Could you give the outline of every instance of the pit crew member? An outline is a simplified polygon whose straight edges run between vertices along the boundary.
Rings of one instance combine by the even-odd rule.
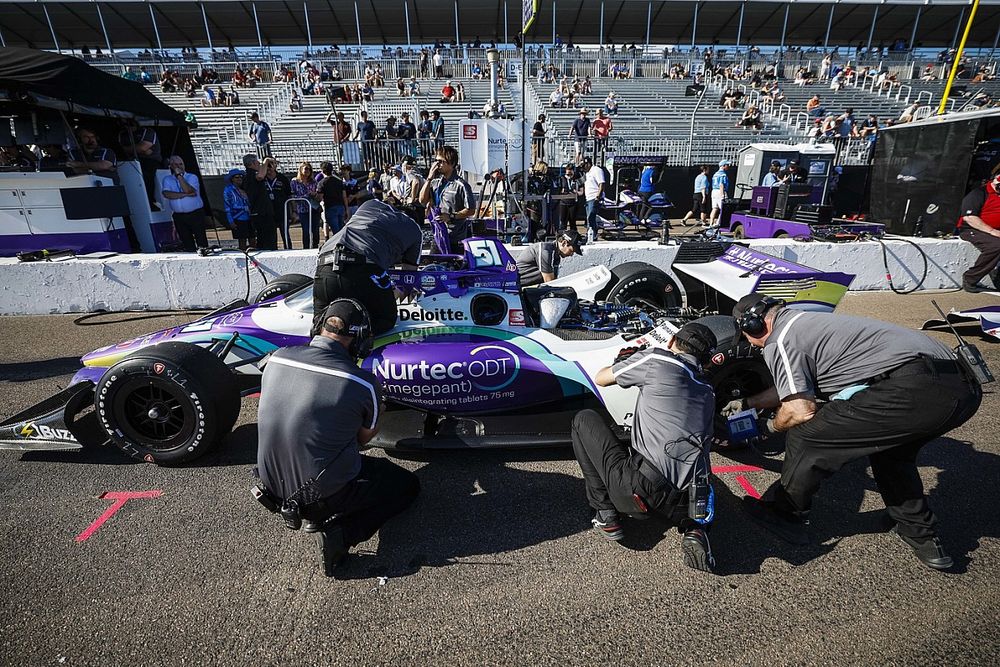
[[[469,218],[475,213],[475,202],[471,187],[458,173],[458,151],[452,146],[443,145],[436,149],[434,158],[426,180],[420,190],[419,203],[425,206],[439,207],[441,220],[447,225],[452,253],[463,254],[462,241],[470,236]]]
[[[573,230],[568,230],[561,232],[556,241],[541,242],[530,244],[518,257],[517,264],[520,286],[525,287],[550,282],[557,277],[561,259],[577,254],[582,255],[580,234]]]
[[[344,560],[350,548],[371,538],[386,521],[408,507],[420,491],[417,476],[384,458],[362,456],[358,450],[376,435],[382,403],[382,391],[374,375],[358,367],[356,361],[368,355],[373,339],[365,308],[352,299],[337,299],[325,310],[321,332],[308,345],[284,348],[271,355],[263,374],[258,416],[259,445],[256,471],[264,488],[259,490],[278,507],[288,527],[315,533],[327,577]]]
[[[374,336],[392,329],[397,319],[396,300],[391,279],[387,271],[398,264],[405,270],[416,270],[420,255],[422,236],[421,228],[411,217],[383,202],[374,199],[361,203],[348,223],[323,244],[319,252],[313,295],[314,309],[313,336],[320,333],[322,316],[328,305],[339,297],[356,298],[366,309],[370,316]]]
[[[631,449],[621,444],[602,416],[594,410],[582,410],[574,419],[571,432],[575,455],[582,469],[589,504],[597,511],[592,523],[595,530],[609,540],[620,541],[624,535],[619,513],[641,519],[654,512],[671,520],[683,534],[682,549],[685,566],[712,572],[714,560],[707,534],[712,515],[704,503],[698,511],[691,512],[692,499],[711,505],[709,449],[713,430],[714,391],[701,374],[701,366],[709,359],[716,344],[716,338],[710,329],[697,323],[689,323],[676,333],[667,348],[623,349],[612,366],[601,369],[594,380],[602,386],[640,387],[631,432]]]
[[[808,544],[807,529],[812,500],[824,480],[851,461],[867,456],[896,533],[928,568],[947,569],[953,564],[937,536],[936,519],[925,498],[916,463],[918,452],[928,442],[967,421],[979,407],[982,393],[977,383],[966,377],[950,348],[918,332],[871,319],[783,308],[785,302],[752,292],[737,303],[733,313],[740,330],[752,344],[763,348],[764,359],[774,378],[775,387],[758,395],[729,403],[722,411],[724,415],[745,407],[778,409],[768,429],[787,433],[782,475],[760,499],[743,498],[747,512],[767,529],[791,543]],[[828,400],[821,408],[817,401]]]
[[[989,274],[994,284],[994,289],[1000,289],[1000,163],[991,171],[991,178],[983,186],[968,193],[962,201],[962,214],[957,223],[960,238],[973,244],[981,252],[976,261],[963,275],[962,285],[966,292],[979,292],[985,290],[977,284],[983,277]]]

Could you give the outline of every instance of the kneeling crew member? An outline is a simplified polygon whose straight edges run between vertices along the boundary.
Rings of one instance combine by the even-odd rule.
[[[322,330],[308,345],[284,348],[271,355],[263,374],[258,414],[258,475],[268,498],[281,507],[282,517],[316,534],[327,576],[345,558],[350,548],[371,538],[386,521],[409,506],[420,491],[417,476],[386,459],[362,456],[358,450],[376,435],[382,404],[382,391],[374,375],[357,367],[356,360],[369,354],[372,340],[368,317],[362,305],[351,299],[336,299],[325,311]]]
[[[572,424],[572,438],[575,454],[583,473],[588,501],[597,512],[592,522],[596,531],[613,542],[624,538],[619,512],[643,519],[650,511],[665,516],[683,533],[682,548],[685,566],[710,572],[715,563],[706,531],[711,520],[711,510],[690,512],[692,498],[712,506],[708,475],[710,470],[709,451],[713,431],[714,391],[701,374],[701,366],[709,359],[717,342],[711,329],[696,323],[689,323],[676,333],[666,349],[622,349],[613,366],[600,369],[595,381],[602,386],[640,387],[631,432],[631,449],[621,444],[602,416],[593,410],[584,410],[577,414]]]
[[[775,380],[775,387],[761,394],[731,402],[721,411],[726,415],[748,407],[778,409],[767,429],[788,434],[781,477],[759,500],[743,498],[747,511],[771,532],[792,543],[808,544],[807,524],[812,499],[825,479],[853,460],[867,456],[896,533],[914,551],[921,562],[934,569],[947,569],[953,564],[937,537],[936,519],[925,498],[916,460],[920,447],[967,421],[979,407],[982,391],[972,378],[966,378],[950,348],[916,331],[871,319],[783,308],[785,302],[759,294],[751,294],[738,301],[733,313],[738,326],[750,343],[763,348],[764,358]],[[828,400],[821,408],[818,399]]]
[[[530,244],[520,255],[516,263],[521,288],[549,282],[556,279],[561,259],[577,254],[582,255],[580,235],[576,231],[568,230],[561,233],[556,241],[541,242]]]
[[[314,310],[313,335],[319,334],[322,326],[322,316],[328,304],[340,297],[356,298],[367,310],[370,315],[373,335],[378,335],[391,329],[397,321],[396,300],[388,270],[400,263],[405,270],[415,270],[420,257],[422,234],[420,226],[409,216],[378,200],[369,200],[360,205],[348,223],[320,247],[314,286]]]

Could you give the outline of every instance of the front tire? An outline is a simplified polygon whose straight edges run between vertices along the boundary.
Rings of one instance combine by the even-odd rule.
[[[647,304],[659,309],[664,309],[681,306],[682,300],[680,290],[671,278],[663,270],[644,262],[627,262],[611,269],[612,277],[607,286],[596,295],[597,299],[627,305]]]
[[[250,304],[258,304],[271,299],[289,294],[305,286],[313,283],[313,278],[303,274],[293,273],[291,274],[284,274],[268,282],[257,294],[252,300]]]
[[[113,443],[133,458],[163,465],[175,465],[193,461],[207,452],[232,429],[240,410],[240,393],[234,376],[221,360],[206,349],[190,343],[166,342],[137,351],[108,369],[95,387],[95,405],[99,423]]]

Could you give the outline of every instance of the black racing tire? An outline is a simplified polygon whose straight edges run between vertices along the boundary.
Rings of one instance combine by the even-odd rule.
[[[233,428],[240,411],[240,392],[234,375],[216,355],[194,344],[179,342],[165,342],[135,352],[108,369],[95,387],[95,406],[99,424],[113,444],[134,458],[161,465],[177,465],[191,462],[206,453]]]
[[[286,295],[299,289],[306,285],[312,284],[314,279],[312,277],[297,273],[284,274],[268,282],[257,294],[251,301],[251,304],[258,304],[276,297]]]
[[[719,440],[728,440],[729,436],[726,418],[720,414],[721,409],[731,400],[750,397],[774,386],[773,378],[764,360],[760,349],[752,346],[748,341],[737,338],[725,348],[720,344],[717,352],[706,365],[704,371],[714,390],[716,398],[715,435]],[[701,323],[714,318],[702,318]]]
[[[698,318],[695,322],[709,328],[715,336],[717,341],[716,350],[727,350],[733,347],[739,339],[740,333],[736,325],[734,318],[726,315],[714,315]]]
[[[782,231],[780,231],[775,234],[774,238],[786,238],[791,237],[789,233]]]
[[[607,286],[595,295],[597,299],[627,305],[635,303],[649,303],[660,309],[682,306],[682,299],[680,290],[673,280],[663,270],[644,262],[626,262],[611,269],[612,277]]]
[[[737,224],[733,229],[732,233],[732,237],[736,239],[746,239],[744,228],[742,224]]]

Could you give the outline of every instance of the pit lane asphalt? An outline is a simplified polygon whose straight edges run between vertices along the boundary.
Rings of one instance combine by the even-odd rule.
[[[322,577],[311,539],[286,530],[245,493],[255,452],[255,401],[247,398],[237,427],[219,450],[189,468],[171,469],[130,461],[113,449],[59,453],[0,452],[0,532],[0,656],[11,665],[312,664],[930,664],[997,664],[1000,592],[1000,397],[990,392],[974,420],[922,450],[921,473],[939,519],[941,536],[958,563],[953,574],[925,569],[894,536],[880,532],[881,502],[866,466],[851,465],[824,485],[813,515],[814,546],[794,549],[755,529],[737,506],[743,492],[733,473],[718,476],[718,522],[712,534],[720,577],[694,572],[682,566],[677,533],[653,521],[629,524],[626,547],[609,544],[591,532],[581,476],[567,450],[535,452],[443,452],[400,463],[418,474],[424,490],[416,505],[362,547],[339,581]],[[67,384],[81,354],[101,345],[185,321],[186,316],[129,314],[94,317],[81,327],[72,316],[0,318],[0,415],[6,417]],[[913,327],[934,315],[928,295],[851,294],[840,311],[875,316]],[[765,468],[744,475],[760,491],[777,477],[780,461],[744,454],[713,457],[714,466],[746,464]],[[130,501],[86,541],[74,539],[111,505],[104,492],[161,490],[159,498]],[[946,309],[996,303],[995,295],[935,294]],[[980,339],[974,327],[964,329],[1000,373],[1000,344]]]

